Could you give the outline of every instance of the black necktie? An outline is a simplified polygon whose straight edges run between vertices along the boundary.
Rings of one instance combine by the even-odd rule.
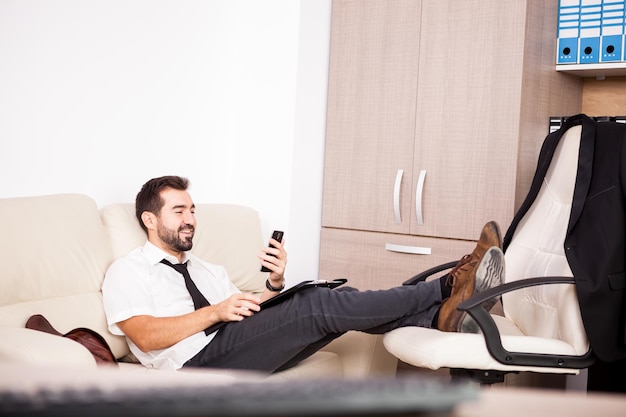
[[[186,263],[182,264],[173,264],[165,259],[163,259],[159,262],[171,267],[181,274],[182,274],[184,278],[185,284],[191,296],[196,310],[203,307],[211,305],[208,301],[202,294],[198,289],[189,274]],[[205,334],[209,335],[208,329],[205,329]]]

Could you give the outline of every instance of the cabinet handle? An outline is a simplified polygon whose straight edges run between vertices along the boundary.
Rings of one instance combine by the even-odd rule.
[[[394,214],[396,223],[399,224],[401,223],[400,202],[400,193],[401,185],[403,174],[403,170],[401,169],[397,171],[395,182],[394,185],[393,200]]]
[[[384,248],[389,251],[403,253],[422,255],[431,255],[432,251],[431,248],[427,247],[409,246],[393,244],[387,243]]]
[[[423,194],[424,183],[426,174],[426,170],[421,170],[418,179],[416,190],[416,196],[415,205],[417,221],[417,225],[424,225],[422,206]]]

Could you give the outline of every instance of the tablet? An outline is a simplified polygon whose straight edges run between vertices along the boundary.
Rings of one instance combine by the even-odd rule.
[[[309,288],[322,287],[334,288],[346,283],[347,279],[324,280],[312,280],[304,281],[289,288],[283,291],[277,295],[261,303],[260,304],[261,309],[276,305],[291,297],[298,292]]]
[[[323,287],[334,288],[346,283],[347,279],[340,278],[342,279],[326,280],[309,280],[301,282],[283,291],[277,295],[261,303],[260,302],[261,311],[265,308],[271,307],[280,303],[291,297],[298,292],[311,288],[318,287]],[[218,330],[229,322],[219,322],[207,328],[207,335]]]

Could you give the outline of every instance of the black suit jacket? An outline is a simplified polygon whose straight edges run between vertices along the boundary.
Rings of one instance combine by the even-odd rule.
[[[573,126],[583,124],[577,174],[572,207],[564,245],[565,253],[574,277],[584,325],[593,351],[601,361],[611,361],[626,358],[626,267],[626,124],[611,122],[597,122],[583,114],[569,118],[559,130],[548,135],[541,149],[537,169],[529,193],[514,218],[505,236],[504,249],[508,247],[517,226],[536,198],[558,143],[566,130]]]

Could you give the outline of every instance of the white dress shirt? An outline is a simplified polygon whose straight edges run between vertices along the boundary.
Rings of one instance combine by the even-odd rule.
[[[137,315],[147,315],[157,317],[169,317],[183,315],[194,311],[193,301],[185,285],[183,276],[170,267],[159,262],[164,258],[178,264],[178,260],[147,241],[144,246],[136,249],[112,263],[106,273],[102,289],[104,306],[109,330],[115,335],[125,335],[116,324]],[[127,336],[127,341],[131,351],[144,366],[162,369],[178,369],[211,341],[217,332],[207,335],[203,332],[198,332],[168,348],[143,353]],[[211,304],[215,304],[227,298],[232,294],[240,292],[230,280],[224,267],[205,262],[191,254],[185,253],[183,262],[188,261],[187,266],[191,277],[198,288]]]

